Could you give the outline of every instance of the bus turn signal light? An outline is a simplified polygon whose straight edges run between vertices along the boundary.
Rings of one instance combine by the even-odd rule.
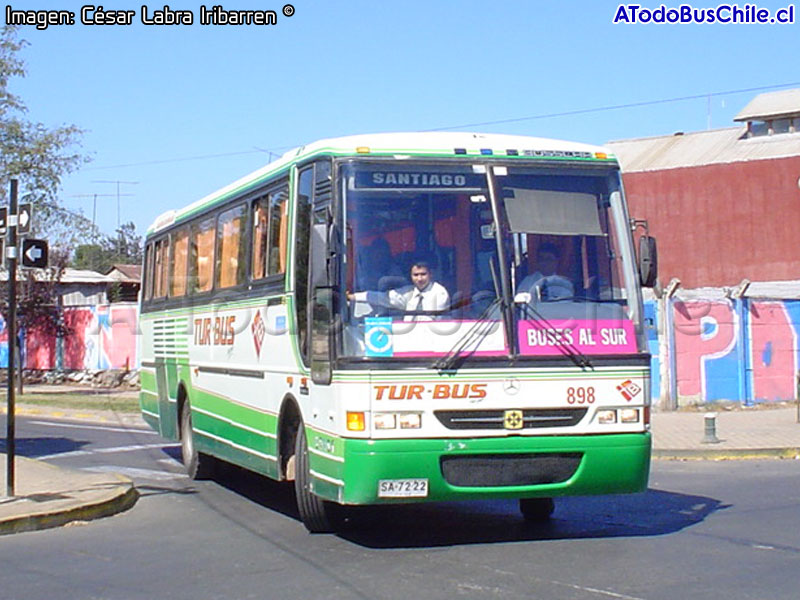
[[[365,431],[365,414],[362,412],[347,412],[347,417],[346,421],[347,425],[347,429],[350,431]]]

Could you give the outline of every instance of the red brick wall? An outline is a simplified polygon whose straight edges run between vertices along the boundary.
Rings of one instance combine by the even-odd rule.
[[[649,221],[650,231],[659,241],[659,278],[664,285],[673,277],[679,278],[684,288],[737,285],[744,278],[754,281],[800,280],[800,157],[786,158],[644,172],[624,173],[623,178],[632,217]]]

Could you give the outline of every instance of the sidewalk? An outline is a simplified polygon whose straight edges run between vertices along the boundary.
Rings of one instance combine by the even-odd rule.
[[[651,419],[653,438],[653,458],[687,458],[716,459],[758,457],[800,458],[800,425],[797,421],[797,407],[766,408],[754,407],[734,410],[727,410],[691,412],[653,412]],[[717,443],[703,443],[705,436],[705,417],[709,414],[716,415],[715,424]]]
[[[57,467],[38,460],[17,456],[15,462],[15,497],[6,498],[6,453],[1,453],[0,458],[0,528],[0,535],[56,527],[72,522],[90,520],[119,513],[133,506],[139,496],[130,479],[113,473],[91,473]]]
[[[16,463],[16,498],[5,498],[6,455],[0,453],[0,534],[19,532],[58,526],[74,521],[83,521],[115,514],[133,506],[138,496],[132,482],[127,478],[111,473],[98,474],[64,469],[38,461],[18,456]],[[716,411],[716,435],[719,443],[704,443],[706,412],[656,412],[652,413],[653,455],[654,459],[697,459],[714,460],[756,458],[783,458],[800,459],[800,427],[796,407],[760,408]],[[100,422],[114,421],[118,423],[141,424],[138,415],[117,415],[99,412],[93,413],[82,412],[77,414],[57,409],[17,407],[20,415],[31,409],[37,416],[94,420]]]

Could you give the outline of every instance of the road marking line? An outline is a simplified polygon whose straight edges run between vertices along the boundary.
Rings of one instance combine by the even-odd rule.
[[[45,426],[66,428],[85,429],[105,431],[115,432],[136,433],[140,433],[150,435],[158,435],[158,433],[152,430],[148,429],[134,427],[128,428],[119,428],[104,426],[95,426],[74,424],[56,423],[41,421],[30,421],[29,424],[41,425]]]
[[[583,586],[576,584],[569,583],[552,580],[549,580],[550,583],[567,587],[577,590],[624,600],[643,600],[642,598],[630,596],[623,594],[601,589]],[[549,581],[543,579],[540,581]]]
[[[189,476],[184,473],[180,473],[131,467],[122,467],[115,465],[102,465],[81,469],[82,471],[102,473],[115,473],[126,476],[133,479],[138,478],[154,480],[168,480],[186,478]]]
[[[81,450],[58,453],[35,457],[39,460],[44,460],[69,457],[84,456],[95,454],[110,454],[128,452],[132,452],[141,450],[160,449],[179,447],[179,444],[145,444],[122,446],[116,447],[100,448],[89,450]]]

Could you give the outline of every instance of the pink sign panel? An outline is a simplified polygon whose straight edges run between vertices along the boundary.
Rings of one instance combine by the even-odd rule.
[[[626,320],[561,320],[555,319],[546,321],[527,320],[518,322],[520,352],[524,355],[563,355],[566,350],[589,355],[607,355],[636,353],[637,347],[633,322]]]

